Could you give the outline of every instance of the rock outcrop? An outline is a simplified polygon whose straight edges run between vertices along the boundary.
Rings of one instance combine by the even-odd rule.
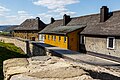
[[[63,59],[55,57],[45,56],[36,56],[38,57],[26,58],[28,59],[24,58],[19,58],[11,59],[4,61],[4,70],[3,68],[5,79],[3,80],[92,80],[92,79],[87,72],[82,69],[78,66],[74,67],[76,66],[71,65],[71,63],[67,62]]]
[[[94,65],[92,65],[80,62],[69,61],[69,60],[56,57],[52,56],[35,56],[37,57],[25,58],[19,58],[11,59],[4,61],[3,66],[4,76],[5,76],[4,80],[92,80],[96,79],[105,80],[120,80],[120,74],[119,67],[113,67],[115,68],[109,67],[105,67]]]

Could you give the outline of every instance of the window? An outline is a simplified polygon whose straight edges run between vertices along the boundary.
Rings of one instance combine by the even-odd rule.
[[[66,36],[64,36],[64,44],[66,41]]]
[[[55,35],[53,40],[55,41],[56,40],[56,36]]]
[[[61,39],[61,38],[59,35],[59,43]]]
[[[53,40],[53,35],[51,39]]]
[[[50,35],[48,35],[48,40],[50,40]]]
[[[116,48],[115,47],[115,38],[113,37],[108,37],[107,40],[107,48],[112,49]]]
[[[46,35],[44,35],[44,39],[46,39]]]
[[[85,38],[82,34],[80,38],[80,43],[83,44],[85,44]]]
[[[39,35],[39,40],[42,41],[44,41],[44,35],[42,34]]]

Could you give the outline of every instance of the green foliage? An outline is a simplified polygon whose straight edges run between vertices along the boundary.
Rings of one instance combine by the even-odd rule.
[[[22,50],[14,45],[15,44],[10,43],[6,43],[0,42],[0,80],[3,80],[4,76],[3,75],[3,61],[11,58],[20,58],[27,57]]]
[[[9,36],[10,34],[10,32],[0,32],[0,35],[5,36]]]

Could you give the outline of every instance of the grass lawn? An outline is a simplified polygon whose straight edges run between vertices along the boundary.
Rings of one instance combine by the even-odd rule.
[[[22,50],[14,45],[15,44],[10,43],[6,43],[0,42],[0,80],[3,80],[4,79],[3,72],[3,61],[11,58],[20,58],[27,57]]]
[[[11,33],[7,32],[0,32],[0,35],[5,36],[9,35]]]

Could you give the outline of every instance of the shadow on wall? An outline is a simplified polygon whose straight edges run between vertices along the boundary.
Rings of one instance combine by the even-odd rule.
[[[26,43],[26,53],[29,57],[33,54],[31,54],[30,45],[29,41],[25,41]]]
[[[80,44],[80,52],[82,53],[86,53],[87,52],[86,49],[85,44]]]
[[[42,46],[38,46],[34,44],[33,43],[32,54],[34,56],[45,56],[46,55],[46,51],[45,48],[41,47]]]
[[[46,51],[44,47],[37,45],[37,43],[31,43],[30,41],[26,41],[26,52],[29,57],[36,56],[45,56],[46,55]],[[30,47],[30,44],[32,44],[32,47]]]

